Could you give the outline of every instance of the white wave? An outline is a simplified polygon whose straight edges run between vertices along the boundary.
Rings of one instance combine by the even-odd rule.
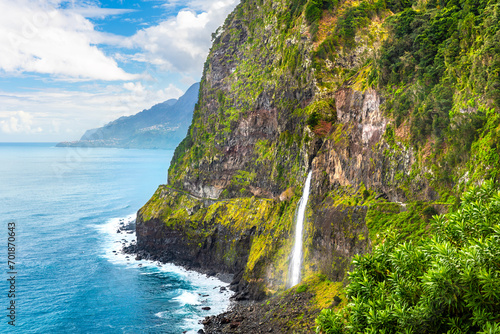
[[[122,253],[123,246],[127,246],[136,241],[135,231],[130,231],[133,233],[128,233],[128,231],[121,230],[121,227],[134,223],[136,216],[135,214],[130,214],[129,216],[109,219],[105,224],[99,225],[96,228],[104,235],[104,252],[103,256],[113,263],[127,265],[127,267],[137,266],[138,264],[133,255]],[[121,233],[117,233],[119,229]]]
[[[164,311],[156,313],[155,314],[156,317],[161,318],[168,318],[168,316],[173,312],[169,310],[170,311]]]
[[[181,295],[174,298],[172,299],[178,301],[182,306],[187,305],[200,305],[201,303],[197,294],[191,292],[185,291],[183,291]]]

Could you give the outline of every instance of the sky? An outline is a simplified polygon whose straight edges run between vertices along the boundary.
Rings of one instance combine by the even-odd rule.
[[[211,44],[211,37],[240,0],[105,0],[101,1],[87,0],[62,1],[58,0],[0,0],[0,142],[54,142],[78,140],[87,129],[99,127],[122,116],[131,115],[171,98],[178,98],[194,83],[200,80],[204,63]]]

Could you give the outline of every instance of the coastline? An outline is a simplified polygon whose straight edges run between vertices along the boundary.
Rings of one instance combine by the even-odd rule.
[[[138,250],[136,242],[123,246],[122,250],[123,254],[127,254],[136,258],[134,259],[150,261],[162,265],[171,264],[196,273],[203,275],[207,278],[211,277],[219,280],[224,283],[229,284],[227,287],[221,287],[221,291],[228,290],[232,292],[228,299],[229,303],[227,309],[219,313],[207,315],[197,322],[204,327],[196,332],[199,334],[234,333],[263,333],[261,329],[263,323],[256,322],[257,326],[241,326],[243,320],[248,319],[241,314],[249,314],[256,310],[260,303],[256,301],[239,299],[237,293],[239,281],[238,275],[226,273],[218,273],[214,271],[195,267],[181,262],[163,261],[162,256],[160,255],[148,253],[143,250]],[[274,329],[268,332],[281,333]]]
[[[204,319],[208,317],[213,317],[221,313],[230,311],[234,307],[235,301],[230,298],[234,295],[229,288],[229,284],[233,281],[235,275],[227,274],[219,274],[206,271],[202,271],[175,263],[162,261],[160,257],[150,255],[136,250],[135,219],[135,213],[126,217],[113,219],[99,229],[114,238],[113,247],[107,250],[107,257],[111,262],[124,264],[138,268],[156,268],[164,272],[176,274],[184,274],[189,281],[194,284],[204,281],[207,286],[204,291],[183,292],[182,294],[174,299],[181,303],[188,304],[197,309],[203,314],[193,314],[193,319],[188,319],[190,324],[183,333],[205,333],[202,328]],[[160,312],[155,315],[160,317],[166,312]],[[209,287],[212,291],[208,291]],[[221,302],[223,306],[221,309]]]

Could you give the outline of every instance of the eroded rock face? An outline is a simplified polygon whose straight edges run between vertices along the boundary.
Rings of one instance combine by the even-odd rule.
[[[278,135],[278,120],[276,107],[270,110],[266,109],[253,110],[238,120],[234,124],[234,130],[228,137],[220,148],[220,153],[211,161],[204,160],[200,162],[199,169],[202,176],[193,179],[189,178],[183,183],[184,189],[195,195],[202,197],[219,198],[220,193],[225,189],[230,190],[231,181],[236,172],[240,170],[250,171],[255,173],[255,178],[249,186],[249,190],[254,196],[273,198],[278,188],[272,184],[265,177],[270,171],[260,171],[258,166],[253,165],[255,162],[255,156],[254,151],[256,142],[260,140],[267,140],[274,141]],[[240,189],[233,189],[239,195],[237,192]]]
[[[412,148],[397,143],[397,150],[390,146],[384,138],[384,134],[389,120],[383,115],[380,107],[381,98],[377,91],[370,89],[363,93],[347,87],[336,92],[335,97],[339,127],[335,131],[333,140],[327,140],[323,143],[320,152],[313,161],[313,170],[324,171],[324,173],[317,173],[318,183],[323,185],[319,191],[320,195],[337,186],[350,186],[359,187],[362,183],[367,188],[374,190],[391,201],[402,202],[407,201],[407,195],[399,188],[398,177],[409,175],[415,160],[415,155]],[[412,194],[416,194],[420,199],[429,200],[435,199],[436,195],[425,179],[420,178],[412,186]]]
[[[221,201],[197,198],[184,192],[161,185],[148,203],[138,212],[136,225],[137,247],[129,251],[136,252],[144,258],[174,263],[210,274],[231,274],[236,275],[231,288],[239,294],[235,297],[240,300],[265,298],[265,286],[277,289],[285,283],[278,268],[265,277],[263,274],[271,263],[269,259],[279,257],[279,250],[288,240],[288,227],[275,228],[276,222],[280,219],[279,202],[265,199],[246,198]],[[293,216],[294,206],[285,209],[288,216]],[[259,243],[263,249],[254,245]]]
[[[323,204],[314,210],[315,214],[311,217],[312,221],[306,234],[306,244],[309,248],[306,260],[307,270],[314,272],[320,272],[326,275],[334,281],[342,281],[349,268],[350,263],[355,254],[363,254],[371,250],[371,244],[369,236],[369,232],[365,222],[367,207],[359,206],[350,207],[346,206],[334,206],[328,198]]]
[[[304,116],[293,114],[296,108],[306,106],[315,93],[309,41],[301,39],[302,31],[288,27],[286,33],[291,37],[283,39],[284,26],[269,23],[288,12],[288,4],[265,1],[261,4],[242,2],[228,18],[221,34],[215,39],[205,66],[198,105],[189,134],[189,143],[183,153],[189,155],[189,159],[174,161],[169,173],[169,184],[201,197],[222,198],[233,198],[243,196],[254,196],[276,198],[288,187],[287,172],[297,165],[295,158],[301,153]],[[303,60],[292,67],[283,63],[285,58],[290,58],[290,50],[294,51],[293,58],[299,57]],[[259,160],[263,154],[257,146],[273,150],[264,161]],[[239,171],[249,172],[248,178],[238,182]],[[302,173],[308,167],[299,163],[299,169]],[[286,146],[282,136],[287,136],[288,142]],[[244,11],[245,16],[239,16]]]
[[[234,274],[244,270],[247,262],[251,241],[254,230],[243,231],[240,235],[235,236],[230,230],[221,226],[217,226],[209,235],[202,239],[197,238],[200,244],[194,245],[192,236],[187,235],[184,231],[169,227],[163,223],[160,219],[154,219],[144,220],[140,214],[137,219],[137,226],[136,231],[138,240],[137,245],[138,249],[147,253],[151,259],[163,262],[173,263],[205,272],[220,273],[229,273]],[[239,246],[231,249],[231,244],[236,237]],[[231,251],[231,259],[227,256]],[[191,223],[186,220],[186,224]]]
[[[342,281],[354,255],[368,252],[371,246],[365,221],[367,207],[335,203],[331,198],[333,192],[344,187],[356,190],[364,187],[392,201],[405,201],[408,194],[399,187],[415,163],[415,155],[411,148],[387,140],[385,135],[389,122],[380,107],[383,101],[379,93],[371,88],[362,92],[346,87],[326,93],[317,87],[312,66],[312,43],[303,25],[290,26],[271,24],[290,9],[282,2],[264,1],[260,4],[244,1],[227,20],[222,33],[215,41],[206,63],[198,102],[188,136],[177,149],[169,171],[169,186],[184,194],[167,191],[141,209],[137,226],[138,248],[160,255],[162,259],[205,270],[212,270],[240,274],[240,282],[256,282],[250,296],[261,296],[262,288],[275,291],[285,286],[294,228],[293,216],[308,170],[312,168],[313,174],[305,241],[306,257],[304,264],[305,273],[321,272],[333,280]],[[304,110],[311,102],[327,98],[335,103],[336,121],[331,124],[331,132],[319,135],[308,124],[310,114]],[[409,187],[420,199],[432,199],[434,194],[425,179],[416,177]],[[241,17],[240,12],[247,13],[249,17]]]

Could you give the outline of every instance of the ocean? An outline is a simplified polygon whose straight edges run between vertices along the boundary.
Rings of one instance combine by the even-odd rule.
[[[166,182],[168,166],[174,151],[95,148],[56,148],[54,144],[20,144],[2,143],[0,147],[0,215],[1,219],[0,276],[0,333],[196,333],[202,326],[199,321],[208,315],[221,313],[227,309],[230,295],[219,288],[228,284],[169,264],[164,265],[134,258],[120,253],[121,245],[135,240],[135,234],[117,233],[120,223],[134,222],[136,211],[151,197],[158,185]],[[14,314],[14,326],[10,325]]]

